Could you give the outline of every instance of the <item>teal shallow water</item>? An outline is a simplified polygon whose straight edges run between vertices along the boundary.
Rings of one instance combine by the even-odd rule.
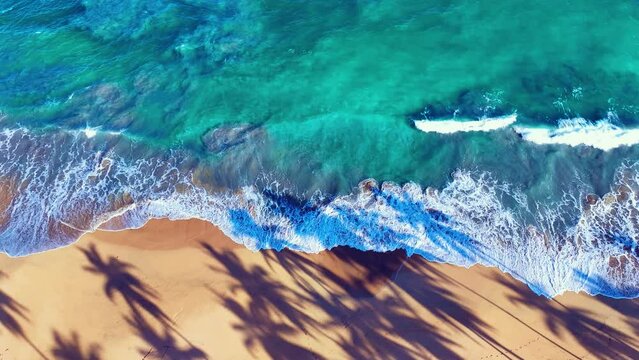
[[[638,125],[639,57],[639,6],[636,1],[535,2],[366,0],[362,1],[223,1],[181,0],[71,1],[43,0],[36,1],[0,2],[0,126],[3,130],[21,128],[30,135],[5,131],[0,153],[0,175],[11,184],[58,184],[34,188],[28,200],[14,202],[0,219],[2,250],[19,255],[65,244],[127,206],[168,199],[186,192],[183,178],[208,192],[235,191],[242,186],[276,189],[271,208],[296,208],[321,191],[324,204],[337,196],[352,193],[364,178],[449,189],[463,171],[496,179],[480,197],[493,199],[518,219],[510,238],[523,238],[529,225],[547,229],[544,236],[563,250],[565,243],[604,243],[588,261],[607,263],[610,256],[629,256],[629,266],[638,266],[634,202],[623,213],[629,221],[611,220],[608,207],[591,220],[598,232],[582,237],[579,222],[592,204],[583,204],[584,195],[623,192],[633,187],[632,164],[638,159],[637,146],[622,146],[605,152],[589,146],[541,145],[526,140],[511,127],[489,132],[463,132],[447,135],[418,131],[412,121],[445,119],[472,120],[517,114],[517,126],[555,127],[561,119],[603,120],[624,130]],[[67,193],[79,189],[99,199],[87,206],[85,218],[72,221],[52,206],[76,199]],[[24,240],[34,220],[52,219],[74,230],[42,228],[43,240]],[[279,229],[264,218],[258,228],[271,230],[250,233],[259,246],[272,247]],[[131,224],[152,214],[177,217],[193,216],[185,202],[181,212],[151,210],[130,220]],[[246,223],[248,217],[210,215],[210,221]],[[480,217],[476,209],[458,213],[457,225]],[[550,285],[541,278],[546,293],[578,285]],[[530,284],[522,263],[509,268]],[[460,264],[469,261],[438,255],[431,257]],[[283,188],[289,189],[294,199],[279,197]],[[463,207],[461,197],[457,207],[446,203],[454,213]],[[290,238],[311,233],[297,229]],[[591,292],[629,294],[592,288]],[[486,257],[473,260],[499,265]],[[383,215],[366,225],[387,221]],[[549,263],[562,257],[548,253]],[[59,154],[45,164],[49,152]],[[120,170],[106,171],[115,162]],[[362,209],[351,216],[366,217]],[[422,207],[410,211],[424,215]],[[62,176],[72,168],[76,175]]]
[[[552,123],[560,118],[581,116],[594,120],[606,117],[607,111],[614,110],[623,123],[631,123],[635,116],[639,46],[636,35],[639,24],[639,12],[635,2],[543,2],[533,5],[520,1],[497,5],[487,1],[441,1],[425,3],[417,1],[338,1],[328,2],[220,1],[127,1],[122,2],[88,1],[53,1],[19,2],[2,9],[2,111],[35,124],[63,120],[67,112],[77,112],[67,98],[90,85],[112,83],[130,102],[137,126],[128,131],[170,144],[196,142],[202,131],[221,122],[288,122],[298,124],[326,114],[338,114],[342,122],[358,121],[361,116],[382,116],[398,124],[425,109],[433,116],[450,116],[456,110],[470,117],[515,110],[528,121]],[[88,125],[110,125],[108,119]],[[163,123],[163,131],[151,132]]]
[[[419,167],[448,175],[454,168],[478,160],[456,154],[458,141],[439,141],[414,132],[409,123],[414,118],[480,117],[518,112],[519,121],[553,125],[561,118],[583,117],[592,121],[606,118],[612,110],[619,125],[633,125],[637,117],[635,101],[639,88],[639,44],[637,37],[639,10],[635,2],[526,3],[517,1],[501,4],[485,1],[336,1],[330,2],[226,1],[129,1],[113,3],[106,1],[38,1],[5,5],[0,16],[0,107],[10,121],[30,128],[55,127],[125,130],[125,135],[162,147],[185,148],[202,153],[201,135],[219,124],[262,124],[273,141],[276,167],[285,169],[295,157],[289,150],[304,152],[304,160],[322,173],[342,173],[366,153],[368,162],[352,175],[348,184],[366,177],[431,182],[443,176],[425,174]],[[488,148],[480,135],[475,147]]]

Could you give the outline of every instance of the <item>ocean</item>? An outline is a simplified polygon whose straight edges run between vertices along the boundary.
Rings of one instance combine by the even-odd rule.
[[[478,264],[495,266],[528,284],[536,293],[550,297],[570,290],[616,297],[639,297],[639,4],[635,1],[471,1],[353,0],[349,1],[203,0],[50,0],[0,1],[0,251],[17,257],[69,245],[86,232],[140,227],[151,218],[200,218],[215,224],[236,241],[254,250],[271,248],[315,252],[341,245],[376,251],[402,250],[435,261],[467,266]]]

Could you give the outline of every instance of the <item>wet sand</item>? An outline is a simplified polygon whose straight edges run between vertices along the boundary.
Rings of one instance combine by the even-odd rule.
[[[429,263],[418,257],[407,258],[402,252],[379,254],[340,248],[318,254],[265,251],[255,253],[235,244],[212,225],[197,220],[175,222],[155,219],[142,229],[88,234],[72,246],[23,258],[0,257],[0,360],[9,359],[253,359],[347,359],[467,359],[575,359],[639,359],[639,300],[617,300],[571,293],[550,300],[535,295],[528,288],[496,270],[477,266],[470,269]]]

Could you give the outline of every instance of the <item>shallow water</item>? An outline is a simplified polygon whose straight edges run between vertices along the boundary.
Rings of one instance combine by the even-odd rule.
[[[578,289],[620,297],[639,296],[636,175],[639,78],[639,5],[634,1],[528,2],[367,0],[361,1],[205,1],[201,0],[41,1],[0,2],[0,186],[15,197],[9,205],[0,204],[0,250],[19,256],[61,246],[100,226],[117,228],[139,226],[149,217],[204,218],[220,226],[237,240],[255,248],[288,247],[311,252],[341,244],[381,251],[400,247],[433,260],[465,265],[477,262],[497,266],[528,283],[537,292],[546,295]],[[509,115],[517,121],[485,131],[420,131],[420,122],[445,120],[460,130]],[[370,179],[407,185],[404,189],[359,183]]]

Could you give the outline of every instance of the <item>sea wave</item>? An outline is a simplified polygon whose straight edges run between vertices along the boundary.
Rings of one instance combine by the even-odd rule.
[[[635,128],[631,129],[627,129],[614,125],[607,119],[591,122],[582,118],[568,119],[560,120],[557,128],[541,128],[518,126],[513,127],[516,132],[524,139],[541,145],[558,144],[573,146],[585,145],[606,151],[623,146],[630,146],[639,144],[639,129]]]
[[[566,145],[574,147],[581,146],[589,146],[600,150],[607,151],[624,146],[631,146],[639,144],[639,128],[624,128],[613,124],[610,119],[615,117],[613,113],[609,118],[594,122],[582,118],[562,119],[558,121],[558,127],[553,127],[514,125],[518,119],[516,113],[508,116],[487,118],[472,121],[458,120],[414,120],[415,128],[425,132],[445,134],[452,134],[462,132],[488,132],[510,127],[524,140],[540,145]]]
[[[348,246],[363,250],[384,251],[403,249],[410,254],[418,254],[430,260],[464,266],[479,264],[495,266],[528,284],[536,293],[551,297],[568,290],[618,297],[639,297],[639,247],[639,173],[636,165],[619,169],[615,184],[607,195],[600,199],[591,194],[583,205],[578,198],[567,196],[551,204],[530,206],[522,193],[494,179],[490,174],[458,170],[447,185],[439,190],[408,183],[402,186],[388,182],[379,184],[374,180],[363,181],[355,192],[344,196],[319,196],[306,200],[274,185],[215,188],[208,186],[200,175],[199,165],[176,151],[165,155],[122,151],[136,146],[130,143],[119,144],[125,137],[99,132],[92,138],[79,133],[33,134],[21,129],[0,132],[0,188],[6,196],[0,196],[0,250],[16,257],[68,245],[85,233],[99,229],[114,230],[139,227],[152,218],[182,219],[199,218],[217,225],[235,241],[253,249],[289,249],[307,252],[317,252],[337,246]],[[572,209],[577,215],[566,219],[566,209]],[[503,204],[515,202],[522,205],[514,209]],[[523,220],[533,214],[534,222]]]
[[[472,132],[481,131],[485,132],[492,131],[507,127],[515,123],[517,119],[517,114],[512,114],[507,116],[483,118],[478,120],[459,120],[455,119],[441,120],[415,120],[414,124],[416,128],[422,131],[444,134],[451,134],[461,132]]]

